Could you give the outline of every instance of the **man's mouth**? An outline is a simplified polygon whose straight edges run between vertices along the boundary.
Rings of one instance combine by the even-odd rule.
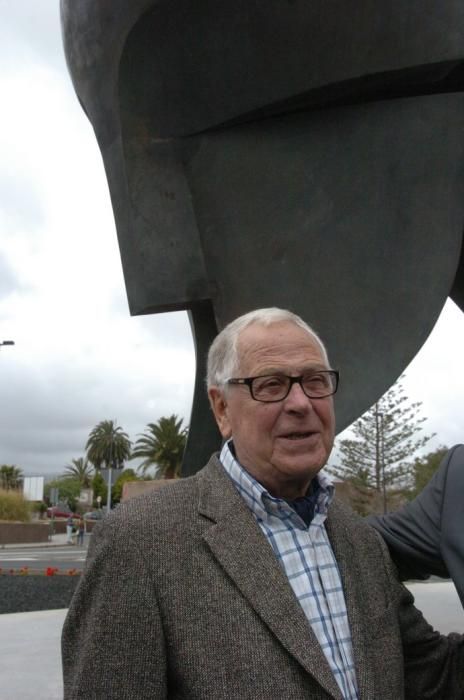
[[[316,434],[317,433],[313,432],[308,431],[306,432],[294,432],[281,435],[284,439],[295,440],[299,440],[306,439]]]

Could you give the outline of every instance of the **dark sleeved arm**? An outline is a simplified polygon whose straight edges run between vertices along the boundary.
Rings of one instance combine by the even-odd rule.
[[[71,604],[62,632],[62,651],[65,700],[85,700],[107,698],[122,700],[162,699],[167,697],[165,642],[156,597],[156,591],[147,566],[136,545],[130,538],[123,522],[113,515],[96,528],[92,535],[85,569]]]
[[[396,572],[386,552],[385,554],[385,566],[390,585],[392,606],[397,610],[402,639],[405,689],[404,696],[407,700],[445,700],[443,699],[464,700],[464,635],[453,633],[446,636],[441,635],[428,624],[419,610],[415,609],[413,595],[396,579]]]
[[[446,491],[449,466],[454,456],[463,454],[463,446],[456,446],[447,453],[434,476],[416,499],[397,511],[383,516],[370,516],[367,521],[379,531],[389,547],[391,555],[397,566],[402,579],[415,578],[426,578],[432,574],[447,578],[451,575],[442,550],[443,533],[442,528],[444,502]],[[463,489],[460,512],[464,499],[464,489]]]

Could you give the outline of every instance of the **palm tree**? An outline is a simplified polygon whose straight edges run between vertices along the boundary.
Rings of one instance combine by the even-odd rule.
[[[11,490],[20,488],[23,482],[23,474],[22,470],[14,465],[2,465],[0,468],[0,487],[6,490]]]
[[[82,488],[90,488],[94,470],[87,458],[71,459],[71,464],[66,465],[64,473],[66,477],[73,478],[79,481]]]
[[[111,420],[103,420],[94,427],[90,434],[86,444],[87,458],[97,469],[108,468],[122,469],[124,465],[124,461],[130,458],[131,450],[131,442],[127,434],[123,431],[122,427],[116,425],[116,422]]]
[[[144,475],[153,464],[156,468],[155,478],[173,478],[179,475],[183,454],[187,439],[188,427],[182,428],[183,419],[174,414],[169,417],[162,417],[155,423],[149,423],[144,433],[140,435],[136,441],[135,446],[131,459],[138,458],[145,458],[138,468]]]

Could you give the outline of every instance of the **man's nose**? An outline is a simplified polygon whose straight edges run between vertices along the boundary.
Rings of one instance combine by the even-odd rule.
[[[298,382],[294,382],[290,389],[289,393],[284,401],[286,408],[290,410],[307,410],[312,408],[312,404],[311,400],[304,392],[302,386]]]

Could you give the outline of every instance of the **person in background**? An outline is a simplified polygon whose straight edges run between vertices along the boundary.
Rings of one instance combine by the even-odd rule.
[[[85,524],[84,520],[81,515],[78,524],[77,543],[79,546],[83,546],[84,542],[85,528]]]
[[[338,372],[331,367],[323,342],[300,317],[279,309],[260,309],[236,319],[220,332],[209,350],[207,386],[211,406],[225,444],[195,476],[174,481],[160,490],[126,501],[94,528],[85,569],[69,609],[62,635],[64,700],[91,698],[131,699],[250,700],[309,698],[316,700],[462,700],[464,696],[464,638],[458,634],[445,637],[434,631],[414,607],[412,595],[399,583],[385,544],[375,530],[334,498],[333,487],[323,468],[329,459],[335,432],[334,396],[338,386]]]
[[[72,538],[73,532],[73,528],[74,524],[72,515],[68,516],[66,523],[67,544],[73,544],[73,540]]]
[[[426,578],[431,575],[452,579],[464,608],[464,445],[456,445],[447,452],[434,476],[422,491],[414,500],[397,511],[381,516],[369,516],[368,521],[375,527],[385,540],[392,556],[403,580],[414,578]]]

